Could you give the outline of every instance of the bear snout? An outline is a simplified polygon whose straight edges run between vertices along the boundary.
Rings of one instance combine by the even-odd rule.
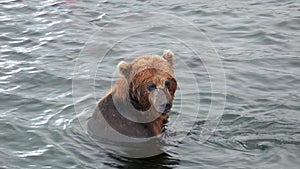
[[[152,103],[151,103],[154,108],[155,108],[157,112],[162,113],[167,113],[171,110],[172,106],[172,100],[167,91],[164,90],[166,89],[156,89],[155,91],[150,94],[150,99]]]
[[[162,110],[161,113],[167,113],[171,110],[172,104],[171,102],[164,102],[160,104],[160,110]]]
[[[169,112],[172,106],[172,105],[169,101],[165,106],[165,112]]]

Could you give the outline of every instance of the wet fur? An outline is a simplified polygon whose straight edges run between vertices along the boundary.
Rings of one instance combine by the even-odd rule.
[[[177,85],[173,72],[173,54],[168,53],[165,52],[163,56],[150,56],[140,57],[136,59],[130,64],[122,61],[118,66],[122,76],[108,92],[107,95],[98,102],[97,107],[92,117],[92,119],[97,121],[99,124],[104,119],[110,126],[112,128],[120,133],[130,137],[150,137],[160,135],[164,129],[164,123],[166,123],[168,118],[168,114],[164,113],[153,121],[146,123],[139,123],[130,120],[120,114],[115,106],[114,101],[118,101],[124,105],[130,105],[134,106],[136,110],[145,112],[150,109],[151,105],[148,98],[150,93],[147,89],[148,82],[154,82],[159,87],[163,87],[165,80],[169,79],[171,82],[170,88],[165,90],[170,95],[170,99],[173,101],[174,96]],[[99,113],[101,113],[101,117]]]

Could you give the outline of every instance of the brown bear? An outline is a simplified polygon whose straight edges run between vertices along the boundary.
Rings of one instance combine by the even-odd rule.
[[[155,55],[153,56],[142,56],[137,58],[130,63],[122,61],[118,64],[118,69],[121,77],[112,87],[108,92],[98,103],[95,111],[88,122],[88,128],[97,132],[96,130],[103,130],[108,133],[112,129],[126,136],[131,137],[143,138],[156,136],[162,133],[168,118],[168,113],[172,106],[175,92],[177,88],[177,83],[174,75],[173,66],[174,54],[169,50],[165,50],[162,56]]]

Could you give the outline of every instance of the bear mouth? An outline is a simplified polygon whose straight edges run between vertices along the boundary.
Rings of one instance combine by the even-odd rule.
[[[163,116],[167,115],[170,111],[171,110],[166,110],[160,114],[164,115]]]

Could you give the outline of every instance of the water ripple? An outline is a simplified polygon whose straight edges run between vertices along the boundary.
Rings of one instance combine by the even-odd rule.
[[[40,149],[29,151],[17,151],[13,153],[17,154],[17,156],[22,158],[27,157],[36,156],[40,156],[42,155],[47,151],[49,150],[46,148],[42,149]]]

